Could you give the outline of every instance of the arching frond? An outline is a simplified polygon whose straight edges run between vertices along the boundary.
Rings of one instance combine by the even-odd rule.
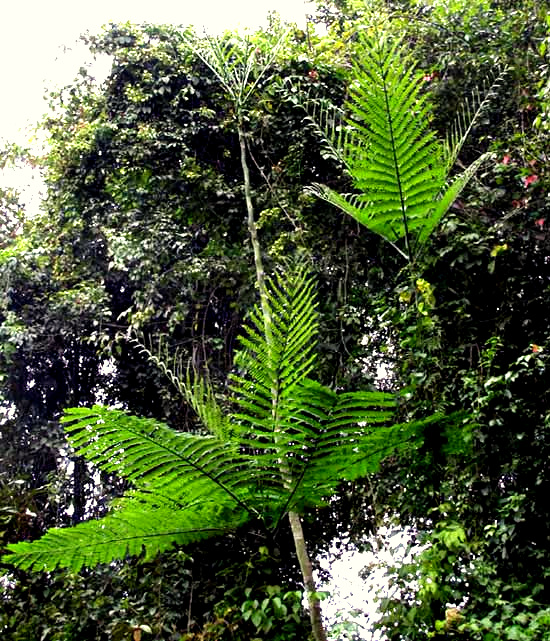
[[[10,545],[11,557],[21,569],[52,570],[58,567],[65,567],[77,572],[84,566],[91,566],[125,558],[130,555],[143,555],[143,560],[149,560],[160,552],[169,550],[174,544],[185,545],[209,537],[226,533],[237,528],[247,520],[249,514],[236,508],[234,504],[225,504],[220,494],[203,496],[200,501],[181,507],[172,501],[146,493],[135,493],[116,502],[109,514],[101,519],[83,522],[73,527],[51,529],[39,540],[32,542],[22,542]]]
[[[248,487],[249,477],[242,469],[243,460],[234,445],[211,436],[201,436],[175,431],[159,421],[129,415],[124,412],[99,406],[88,408],[74,408],[67,410],[62,420],[69,441],[78,455],[83,456],[104,471],[116,474],[132,482],[135,487],[143,491],[158,492],[187,503],[212,493],[224,495],[244,510],[248,510],[243,495]]]
[[[390,434],[395,404],[393,395],[380,392],[357,392],[340,395],[308,379],[296,396],[296,406],[302,410],[304,419],[294,422],[285,435],[291,474],[288,497],[280,513],[282,517],[286,511],[295,510],[302,511],[306,508],[321,504],[334,493],[342,480],[356,478],[377,470],[379,461],[400,446],[400,442]],[[362,458],[369,459],[370,467],[363,462]],[[381,439],[385,444],[383,449],[379,445]],[[290,408],[289,415],[296,413]]]
[[[455,164],[462,148],[473,128],[483,114],[485,114],[491,102],[497,95],[509,70],[503,69],[489,86],[488,82],[484,84],[482,89],[475,89],[469,100],[466,100],[449,129],[448,135],[444,143],[444,150],[446,162],[446,171],[449,172]]]
[[[344,151],[351,129],[346,122],[344,109],[330,102],[327,98],[313,96],[310,91],[302,106],[306,113],[303,121],[317,136],[320,142],[322,158],[329,158],[338,163],[348,172]],[[300,91],[299,87],[294,90]]]
[[[142,340],[134,335],[130,340],[138,349],[141,354],[147,357],[149,361],[162,371],[175,388],[194,410],[202,424],[209,432],[223,441],[230,441],[232,429],[228,418],[223,412],[218,402],[207,373],[201,376],[195,371],[192,375],[190,364],[185,365],[181,354],[177,351],[171,355],[164,336],[159,336],[154,350],[152,340],[148,347]]]
[[[340,194],[322,185],[312,185],[310,191],[343,211],[389,242],[410,262],[426,241],[486,156],[482,156],[463,173],[452,181],[448,181],[448,174],[469,131],[465,120],[456,126],[446,144],[439,142],[429,126],[430,110],[426,97],[421,91],[421,80],[404,46],[399,40],[393,42],[384,34],[376,33],[372,35],[361,34],[347,108],[352,113],[346,124],[352,131],[344,146],[345,163],[358,194]],[[478,111],[484,109],[486,102],[481,100]]]

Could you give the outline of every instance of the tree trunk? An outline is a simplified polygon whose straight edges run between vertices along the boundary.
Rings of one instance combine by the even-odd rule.
[[[260,243],[258,237],[251,192],[250,176],[247,161],[245,133],[241,122],[238,122],[238,130],[247,214],[248,228],[253,249],[257,281],[267,343],[271,343],[271,314],[266,296],[265,283],[265,275]],[[326,641],[326,634],[323,626],[320,600],[316,593],[316,588],[313,576],[311,561],[308,554],[301,521],[298,514],[291,511],[288,515],[296,551],[304,583],[309,607],[311,625],[315,641]],[[281,473],[286,482],[290,481],[284,461],[281,461]],[[277,406],[276,389],[273,393],[273,403]]]
[[[297,555],[304,582],[308,603],[312,629],[315,641],[326,641],[326,633],[323,625],[320,600],[316,592],[316,588],[313,576],[312,565],[307,550],[302,526],[300,516],[296,513],[291,511],[288,515]]]
[[[266,334],[266,338],[269,344],[271,333],[271,316],[268,304],[266,299],[265,280],[265,275],[259,240],[255,220],[251,189],[250,176],[246,153],[246,139],[244,130],[241,123],[238,123],[238,134],[240,146],[241,160],[243,175],[245,198],[247,209],[247,217],[248,229],[253,250],[257,284],[258,286],[263,317]]]

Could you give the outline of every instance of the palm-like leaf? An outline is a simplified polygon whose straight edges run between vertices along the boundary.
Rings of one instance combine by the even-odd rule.
[[[262,518],[267,527],[275,527],[285,513],[321,504],[343,479],[353,479],[377,469],[381,459],[412,438],[416,425],[391,425],[393,396],[379,392],[337,393],[309,378],[315,365],[317,325],[313,284],[302,269],[269,280],[266,295],[271,323],[266,326],[259,307],[252,314],[242,340],[242,350],[236,361],[241,371],[231,379],[236,411],[230,418],[231,438],[225,441],[217,436],[229,423],[219,410],[211,410],[212,396],[203,385],[184,383],[185,395],[191,395],[199,416],[209,421],[210,436],[178,433],[158,421],[131,416],[121,411],[98,407],[68,410],[63,420],[69,440],[77,452],[105,471],[114,472],[129,480],[135,489],[117,503],[104,519],[82,523],[72,528],[50,530],[40,541],[10,545],[7,560],[26,568],[81,567],[140,553],[144,547],[146,559],[175,543],[184,544],[240,526],[250,518]]]
[[[284,31],[275,37],[270,44],[265,43],[261,48],[259,42],[255,42],[247,38],[232,34],[230,38],[226,35],[219,37],[205,37],[201,39],[184,36],[187,45],[206,65],[220,81],[232,101],[238,116],[240,117],[242,109],[251,98],[262,79],[266,74],[285,42],[288,33]]]
[[[185,545],[209,537],[223,534],[239,527],[246,519],[246,513],[218,500],[220,495],[210,495],[195,503],[182,505],[165,497],[141,493],[135,493],[116,502],[107,516],[98,521],[94,520],[81,523],[71,528],[52,528],[40,539],[31,543],[25,542],[10,545],[11,558],[21,569],[51,570],[58,566],[78,571],[84,566],[91,566],[124,558],[129,555],[143,555],[143,560],[149,560],[160,552],[168,550],[175,544]]]
[[[314,185],[311,189],[315,194],[340,208],[393,245],[408,261],[412,261],[419,248],[428,238],[485,157],[484,155],[448,186],[449,159],[455,159],[462,138],[455,136],[456,144],[452,150],[438,141],[429,127],[430,110],[425,96],[421,95],[421,80],[403,46],[399,41],[392,44],[386,35],[361,35],[362,46],[354,64],[354,80],[350,92],[349,108],[352,115],[346,124],[354,130],[343,149],[345,165],[352,177],[354,186],[360,193],[351,195],[342,195],[322,185]]]

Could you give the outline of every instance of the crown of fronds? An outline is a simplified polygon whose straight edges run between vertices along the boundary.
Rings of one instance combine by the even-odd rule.
[[[252,97],[255,91],[286,42],[288,31],[284,30],[265,41],[253,40],[236,34],[217,36],[205,36],[201,38],[183,36],[187,45],[194,54],[199,57],[212,72],[221,84],[232,102],[239,118],[244,107]]]
[[[353,69],[353,80],[347,105],[350,115],[336,131],[347,130],[341,153],[343,163],[358,193],[342,195],[323,185],[312,185],[311,191],[328,202],[332,203],[393,245],[411,263],[415,256],[486,157],[482,156],[449,184],[448,173],[463,142],[461,120],[453,131],[449,143],[440,142],[429,127],[430,109],[426,95],[421,93],[422,81],[402,43],[398,40],[393,42],[386,34],[375,30],[373,35],[362,34]]]
[[[24,568],[51,569],[59,565],[77,570],[83,566],[107,562],[144,551],[144,559],[169,548],[173,543],[184,544],[234,529],[251,519],[263,519],[267,528],[276,526],[285,513],[320,505],[344,479],[354,479],[376,469],[382,459],[415,435],[416,424],[392,425],[393,396],[379,392],[337,393],[309,378],[315,366],[318,324],[313,283],[301,268],[268,280],[266,294],[272,318],[267,337],[260,307],[253,310],[241,341],[242,349],[237,358],[239,373],[233,376],[231,386],[236,411],[228,418],[223,415],[207,385],[189,383],[189,377],[179,385],[187,398],[192,398],[199,417],[209,423],[209,436],[177,432],[159,421],[131,416],[122,411],[100,407],[68,409],[63,419],[67,436],[76,453],[106,472],[114,472],[130,481],[133,488],[125,497],[115,502],[107,517],[62,529],[52,529],[40,540],[10,545],[6,560]],[[230,423],[230,436],[224,436]]]

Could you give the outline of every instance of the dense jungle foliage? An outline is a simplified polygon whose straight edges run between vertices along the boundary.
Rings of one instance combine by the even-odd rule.
[[[402,390],[403,418],[467,411],[470,422],[425,427],[416,449],[388,457],[377,474],[342,486],[328,508],[307,511],[303,521],[312,554],[323,553],[335,538],[341,545],[376,546],[379,527],[411,531],[411,556],[394,567],[384,566],[388,581],[380,593],[376,632],[386,639],[538,640],[550,638],[549,450],[548,339],[549,278],[550,20],[546,1],[421,0],[367,3],[337,0],[321,5],[307,32],[290,27],[245,114],[253,198],[268,272],[290,255],[304,257],[317,284],[320,314],[318,380],[336,390]],[[256,298],[253,252],[246,226],[246,208],[232,102],[212,71],[187,45],[188,28],[125,24],[86,37],[92,55],[112,57],[108,79],[98,83],[84,67],[71,85],[51,95],[51,113],[41,126],[48,138],[45,155],[28,161],[41,165],[47,190],[40,214],[28,216],[12,191],[0,192],[0,392],[0,545],[38,538],[49,526],[72,524],[105,514],[109,500],[127,489],[122,481],[90,466],[69,449],[58,421],[64,408],[100,402],[163,421],[181,431],[199,430],[193,411],[161,372],[135,346],[130,337],[138,333],[146,343],[162,336],[172,352],[209,373],[222,405],[239,332]],[[0,632],[13,641],[123,640],[307,639],[309,626],[301,604],[301,580],[289,535],[282,528],[269,535],[252,523],[229,536],[184,546],[141,565],[135,559],[91,569],[30,574],[1,563]],[[476,110],[481,93],[496,82],[461,151],[455,172],[487,152],[487,159],[411,265],[383,239],[307,190],[315,182],[346,193],[353,185],[318,124],[321,114],[346,109],[357,37],[380,14],[387,15],[389,36],[402,36],[423,80],[423,89],[433,111],[432,127],[443,140],[461,113]],[[269,29],[251,35],[261,61],[281,27],[274,18]],[[332,638],[371,639],[373,632],[350,627]]]

